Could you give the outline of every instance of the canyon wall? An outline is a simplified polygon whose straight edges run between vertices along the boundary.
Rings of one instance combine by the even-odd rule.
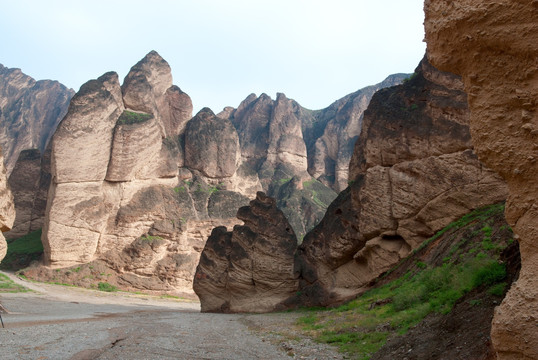
[[[195,267],[206,240],[215,226],[241,225],[244,220],[235,218],[237,209],[245,205],[262,190],[278,199],[276,204],[289,219],[289,230],[300,238],[320,221],[329,203],[336,197],[335,182],[320,181],[309,174],[309,147],[313,150],[316,142],[329,136],[327,127],[338,128],[339,140],[332,152],[317,155],[322,163],[349,161],[349,148],[360,130],[364,105],[378,88],[402,81],[403,74],[391,76],[383,83],[352,94],[321,111],[308,111],[281,93],[275,101],[266,95],[247,97],[237,109],[227,108],[217,116],[206,107],[193,117],[190,97],[173,83],[170,66],[155,52],[151,52],[132,68],[121,86],[116,73],[111,72],[84,84],[72,99],[67,114],[58,126],[50,146],[50,173],[46,167],[49,156],[40,160],[36,151],[23,152],[12,176],[18,206],[22,209],[13,233],[14,237],[34,229],[41,224],[41,199],[44,180],[51,180],[46,207],[42,238],[47,268],[28,270],[26,275],[45,280],[58,276],[52,269],[94,263],[93,267],[105,266],[116,274],[109,280],[123,288],[191,293]],[[87,286],[81,272],[80,277],[71,281]],[[316,170],[320,180],[331,178]],[[327,161],[326,156],[334,156],[335,160]]]
[[[498,175],[480,163],[473,151],[468,125],[469,115],[466,96],[461,79],[452,74],[438,71],[424,59],[419,65],[414,75],[402,85],[380,90],[374,95],[364,115],[362,131],[356,143],[349,169],[351,183],[331,204],[321,222],[307,234],[294,255],[294,275],[298,282],[298,289],[288,289],[288,299],[281,299],[278,307],[333,305],[351,298],[366,290],[378,276],[389,269],[445,226],[473,209],[504,200],[507,194],[506,185]],[[232,261],[226,267],[215,269],[201,263],[196,275],[208,280],[233,270]],[[217,242],[208,242],[201,258],[211,259],[218,250],[214,248]],[[249,298],[254,299],[250,292],[238,292],[233,294],[234,301],[247,303]],[[203,295],[211,292],[207,281],[199,282],[196,292]],[[219,311],[219,306],[204,306],[205,297],[200,295],[203,310]],[[272,246],[284,245],[286,235],[272,240]],[[244,257],[254,256],[255,250],[246,248]],[[285,228],[288,224],[283,222],[273,227]]]
[[[13,196],[9,188],[7,183],[6,170],[4,165],[2,152],[0,147],[0,263],[4,258],[7,251],[7,244],[5,239],[2,233],[8,231],[11,227],[15,218],[15,210],[13,200]]]
[[[21,69],[10,69],[0,64],[0,145],[4,151],[4,160],[8,176],[11,172],[19,155],[20,151],[28,149],[37,149],[43,153],[58,124],[66,113],[70,100],[74,94],[73,90],[68,88],[56,81],[46,80],[37,81],[21,72]]]
[[[518,281],[514,284],[501,304],[496,310],[492,326],[492,340],[499,359],[538,359],[538,169],[538,117],[537,113],[538,91],[538,2],[530,0],[507,1],[503,0],[494,2],[470,0],[446,1],[425,1],[425,26],[429,57],[435,66],[461,75],[469,96],[469,104],[471,112],[470,126],[473,143],[479,158],[504,178],[508,185],[509,194],[506,206],[506,217],[520,245],[522,267]]]

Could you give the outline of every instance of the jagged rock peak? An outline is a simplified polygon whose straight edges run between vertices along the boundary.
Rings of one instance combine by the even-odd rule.
[[[19,69],[10,69],[0,64],[0,145],[4,152],[4,159],[8,175],[10,174],[21,151],[30,148],[37,148],[43,153],[58,124],[66,113],[71,98],[74,94],[73,90],[68,88],[56,81],[48,80],[41,80],[37,81],[26,75]]]
[[[166,90],[172,86],[172,78],[171,69],[168,63],[155,51],[152,51],[130,69],[124,80],[122,87],[122,91],[126,108],[151,113],[155,113],[155,99],[165,94]]]
[[[168,63],[155,51],[151,51],[143,59],[133,66],[125,78],[122,87],[123,100],[126,108],[131,110],[140,111],[152,114],[157,119],[157,123],[161,130],[161,135],[164,137],[174,136],[180,134],[183,130],[187,121],[192,117],[192,102],[189,96],[178,87],[172,84],[172,78],[171,69]]]

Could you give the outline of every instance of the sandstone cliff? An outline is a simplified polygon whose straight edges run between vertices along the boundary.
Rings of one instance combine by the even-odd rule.
[[[72,100],[67,114],[59,125],[52,139],[51,160],[52,183],[50,188],[42,239],[45,250],[45,262],[53,268],[72,266],[95,262],[115,271],[115,283],[125,288],[192,292],[192,280],[199,255],[212,228],[218,225],[232,225],[240,223],[230,211],[248,203],[248,198],[229,186],[231,177],[236,176],[237,161],[223,151],[238,152],[237,134],[228,120],[218,119],[209,110],[203,110],[186,126],[193,113],[189,96],[172,84],[170,66],[155,52],[151,52],[132,68],[121,87],[116,73],[108,73],[83,85]],[[196,156],[217,156],[216,163],[200,164]],[[35,270],[39,276],[52,277],[53,271]],[[206,132],[209,126],[214,133]],[[82,282],[82,277],[72,282]]]
[[[13,223],[15,216],[15,211],[12,194],[8,186],[7,182],[6,171],[4,165],[2,153],[0,147],[0,263],[5,256],[7,251],[7,244],[4,237],[2,233],[8,231],[11,227]]]
[[[321,223],[307,235],[299,250],[297,267],[303,279],[302,286],[310,297],[304,301],[326,305],[354,296],[379,275],[390,268],[437,231],[472,209],[503,200],[506,196],[505,184],[496,174],[482,165],[472,150],[468,125],[469,114],[461,80],[454,75],[440,72],[423,60],[412,77],[403,85],[382,90],[375,94],[365,114],[362,132],[356,144],[350,167],[351,185],[331,205]]]
[[[503,177],[508,185],[509,193],[506,209],[506,217],[519,240],[522,266],[519,278],[495,313],[492,329],[492,340],[499,359],[538,359],[538,279],[538,202],[537,198],[538,180],[538,117],[537,112],[538,86],[538,48],[537,44],[538,28],[538,2],[529,0],[488,2],[468,0],[448,1],[425,1],[426,20],[425,25],[429,57],[435,66],[461,75],[469,96],[469,104],[471,111],[470,127],[474,145],[480,159]]]
[[[69,102],[74,93],[73,89],[68,89],[57,81],[43,80],[37,81],[21,72],[21,69],[10,69],[0,65],[0,145],[4,150],[4,159],[8,175],[10,174],[21,151],[27,149],[37,148],[42,154],[57,125],[66,113]]]
[[[374,95],[364,116],[362,131],[356,144],[349,171],[351,183],[330,205],[321,223],[308,233],[295,253],[294,266],[295,275],[299,282],[299,291],[290,295],[281,305],[331,305],[348,299],[367,289],[371,282],[398,262],[444,226],[475,208],[504,200],[507,193],[506,186],[500,177],[480,163],[473,151],[468,125],[469,113],[462,81],[454,75],[438,71],[424,59],[410,79],[401,85],[381,90]],[[211,273],[211,266],[203,266],[203,276],[212,279],[219,272]],[[198,293],[211,293],[206,282],[199,282]],[[238,290],[234,295],[235,302],[251,296]],[[203,253],[213,254],[213,242],[208,242]],[[218,306],[208,306],[213,311],[218,311]],[[247,251],[246,258],[254,254]],[[201,297],[203,307],[206,299]]]
[[[292,228],[281,211],[277,208],[275,200],[260,191],[250,205],[240,208],[237,213],[237,217],[244,222],[243,226],[236,225],[231,233],[223,227],[214,228],[208,239],[197,269],[194,281],[194,289],[201,301],[203,312],[266,312],[276,310],[283,307],[281,303],[297,290],[298,282],[293,273],[293,257],[298,243]]]

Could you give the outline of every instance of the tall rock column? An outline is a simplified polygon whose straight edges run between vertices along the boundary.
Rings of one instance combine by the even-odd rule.
[[[441,69],[461,74],[467,91],[471,114],[470,125],[473,142],[480,160],[496,171],[508,182],[509,194],[506,209],[507,220],[513,228],[520,245],[522,266],[519,279],[512,287],[503,302],[496,310],[492,326],[492,340],[499,359],[538,359],[538,117],[537,113],[538,89],[538,2],[531,0],[474,1],[470,0],[425,0],[425,27],[430,61]]]
[[[9,189],[7,183],[6,170],[4,166],[4,161],[3,156],[0,149],[0,261],[5,257],[7,250],[7,244],[4,237],[1,233],[10,230],[12,226],[15,219],[15,211],[13,199],[13,195]]]

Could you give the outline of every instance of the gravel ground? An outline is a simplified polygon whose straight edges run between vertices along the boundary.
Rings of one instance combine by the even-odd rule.
[[[0,330],[0,359],[9,359],[176,359],[342,359],[341,355],[328,346],[315,343],[303,337],[293,327],[298,314],[288,313],[255,315],[247,314],[203,314],[199,312],[199,303],[188,302],[122,293],[106,293],[90,290],[45,284],[30,283],[10,276],[20,284],[32,288],[33,292],[0,295],[0,301],[9,313],[1,314],[6,327]]]

